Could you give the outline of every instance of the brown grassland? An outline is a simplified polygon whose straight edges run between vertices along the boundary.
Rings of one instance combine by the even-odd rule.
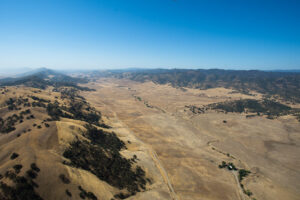
[[[226,100],[251,99],[261,99],[263,95],[253,92],[251,96],[234,92],[229,89],[219,88],[204,90],[175,88],[168,85],[159,85],[151,82],[139,83],[124,79],[101,79],[95,82],[84,85],[97,90],[93,92],[84,92],[83,96],[106,117],[107,124],[117,122],[131,132],[138,139],[154,150],[168,176],[164,179],[166,183],[170,182],[174,190],[174,198],[183,200],[212,199],[232,200],[237,199],[288,199],[293,200],[300,199],[300,124],[293,115],[283,116],[272,120],[262,116],[246,118],[246,114],[228,113],[209,111],[203,114],[194,114],[185,106],[190,105],[201,106]],[[231,162],[238,168],[252,171],[249,175],[242,180],[244,191],[252,191],[250,197],[244,193],[239,183],[237,173],[233,171],[217,168],[222,161]]]
[[[113,128],[109,129],[98,127],[105,131],[114,132],[127,146],[119,152],[127,159],[137,156],[135,165],[141,166],[149,180],[144,191],[138,192],[126,199],[151,200],[159,199],[182,200],[283,200],[300,200],[300,124],[295,116],[287,115],[272,119],[259,115],[247,117],[248,113],[229,113],[213,110],[208,110],[204,113],[193,113],[188,106],[202,107],[206,105],[230,100],[249,99],[261,100],[264,95],[254,92],[250,95],[239,93],[230,89],[218,88],[203,90],[187,88],[175,88],[169,85],[161,85],[150,82],[140,83],[125,79],[102,78],[82,85],[96,90],[79,92],[93,108],[101,112],[103,122]],[[23,122],[16,122],[14,130],[7,133],[0,134],[0,172],[1,176],[18,165],[23,165],[18,175],[25,176],[32,163],[36,164],[40,170],[34,181],[39,186],[35,188],[36,193],[45,200],[70,199],[83,199],[79,196],[83,191],[80,186],[86,191],[93,193],[98,199],[111,200],[117,194],[125,191],[117,188],[100,179],[91,172],[69,165],[63,164],[68,160],[62,155],[74,140],[89,141],[84,136],[86,122],[77,119],[68,119],[63,117],[59,120],[45,121],[49,117],[45,109],[40,107],[29,107],[34,118],[25,118]],[[10,98],[35,96],[53,102],[58,101],[60,105],[68,105],[68,99],[61,98],[61,93],[53,91],[53,87],[49,87],[45,90],[22,86],[9,86],[1,89],[0,102],[0,117],[3,119],[27,109],[23,107],[19,110],[10,110],[5,103]],[[248,175],[240,177],[241,171],[229,170],[219,166],[223,161],[239,169],[250,171]],[[0,177],[7,185],[12,183],[6,178]],[[12,159],[12,154],[17,152],[18,156]],[[300,108],[298,103],[292,106]]]

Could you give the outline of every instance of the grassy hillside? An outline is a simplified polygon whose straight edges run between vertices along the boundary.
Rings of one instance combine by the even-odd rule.
[[[61,199],[63,195],[65,200],[72,197],[78,199],[101,199],[101,197],[85,189],[86,185],[82,181],[76,190],[73,185],[78,181],[65,173],[68,168],[82,170],[93,175],[115,190],[111,190],[114,199],[124,199],[146,189],[146,185],[151,182],[146,176],[145,171],[137,163],[137,157],[125,158],[120,152],[127,149],[125,143],[113,132],[109,130],[110,127],[103,122],[101,113],[94,108],[80,95],[78,87],[54,86],[50,85],[46,82],[47,90],[37,90],[31,87],[3,87],[0,92],[4,94],[0,100],[0,146],[1,150],[0,161],[0,199],[11,200],[20,199],[46,199],[44,190],[51,189],[51,184],[59,186],[60,182],[64,185],[65,191],[54,198]],[[54,138],[59,138],[57,123],[61,121],[64,125],[66,119],[75,121],[70,127],[79,127],[77,131],[71,134],[70,131],[63,131],[63,138],[70,138],[60,142]],[[54,174],[60,173],[55,177],[48,177],[43,173]]]

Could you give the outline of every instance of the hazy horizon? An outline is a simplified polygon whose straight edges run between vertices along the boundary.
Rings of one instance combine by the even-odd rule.
[[[247,71],[250,70],[269,71],[275,71],[281,72],[279,71],[288,72],[300,72],[300,69],[270,69],[266,70],[260,69],[233,69],[213,68],[171,68],[173,67],[167,68],[145,68],[147,67],[141,68],[126,67],[122,68],[109,68],[89,69],[80,68],[78,69],[67,69],[69,68],[64,69],[47,67],[21,67],[19,68],[13,68],[5,69],[5,71],[0,71],[0,79],[2,75],[2,77],[6,77],[18,75],[22,75],[23,77],[23,74],[28,75],[25,73],[31,73],[29,72],[35,73],[37,69],[38,70],[46,69],[53,70],[59,72],[86,72],[92,71],[119,70],[146,70],[165,69],[171,70],[176,69],[177,69],[198,70],[196,69],[210,70],[214,69],[221,70],[243,70]]]

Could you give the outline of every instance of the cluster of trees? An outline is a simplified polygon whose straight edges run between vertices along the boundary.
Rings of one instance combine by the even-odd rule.
[[[252,172],[244,169],[239,169],[238,174],[239,181],[242,189],[244,193],[248,196],[252,196],[254,194],[248,189],[246,189],[242,183],[242,180]]]
[[[60,120],[60,117],[68,118],[73,119],[84,121],[88,123],[94,124],[100,126],[99,120],[101,119],[101,115],[100,112],[97,112],[91,109],[88,109],[91,111],[87,111],[83,109],[84,107],[84,103],[82,102],[74,102],[76,101],[71,102],[69,107],[64,106],[60,106],[58,102],[56,101],[53,103],[48,103],[47,107],[46,108],[47,111],[49,116],[54,120]]]
[[[58,102],[56,100],[53,105],[53,103],[48,103],[47,108],[48,115],[51,116],[53,120],[59,120],[60,117],[62,117],[79,120],[84,121],[90,124],[92,124],[106,128],[110,128],[109,126],[103,123],[100,123],[101,117],[101,113],[97,111],[93,108],[90,106],[88,102],[86,102],[85,98],[79,95],[78,94],[78,90],[73,88],[60,88],[59,91],[61,92],[61,96],[64,100],[65,98],[69,100],[69,105],[67,106],[60,106]]]
[[[94,174],[100,179],[120,189],[127,189],[132,196],[137,192],[145,189],[146,183],[145,173],[143,169],[139,167],[134,168],[132,159],[127,159],[123,157],[120,153],[121,149],[125,148],[125,144],[114,134],[105,132],[97,129],[91,125],[87,125],[87,131],[84,135],[92,142],[84,141],[75,141],[71,143],[69,148],[64,151],[63,156],[70,160],[70,162],[66,164],[89,171]]]
[[[23,104],[27,105],[28,103],[28,98],[24,98],[20,97],[18,98],[10,98],[5,102],[8,107],[9,110],[18,110],[22,109],[17,106],[21,106]]]
[[[53,102],[55,103],[48,103],[47,107],[46,108],[48,114],[51,118],[52,120],[57,121],[55,120],[60,120],[60,117],[65,117],[70,118],[72,117],[68,115],[64,112],[62,110],[57,101]]]
[[[70,182],[70,181],[64,174],[60,174],[59,177],[64,184],[69,184]]]
[[[81,199],[98,200],[97,199],[97,198],[92,192],[88,192],[80,186],[78,186],[78,188],[80,191],[79,195]]]
[[[252,172],[244,169],[240,169],[236,168],[236,166],[232,163],[231,162],[227,163],[224,161],[221,162],[223,163],[219,165],[219,169],[226,168],[231,171],[232,170],[237,171],[238,169],[238,177],[239,183],[244,193],[249,196],[252,196],[253,194],[250,190],[246,189],[245,188],[243,184],[242,183],[243,179],[251,173]]]
[[[201,108],[193,105],[188,105],[190,106],[184,106],[187,108],[193,113],[196,114],[200,114],[205,113],[206,108],[205,110],[205,108]]]
[[[17,122],[22,123],[25,115],[30,115],[26,117],[28,118],[26,119],[34,118],[34,116],[29,114],[32,112],[28,109],[19,113],[19,115],[15,114],[12,114],[14,115],[8,117],[5,119],[0,118],[0,132],[3,133],[8,133],[15,130],[15,125]]]
[[[219,167],[220,169],[225,168],[227,168],[229,170],[234,170],[234,171],[238,170],[234,164],[230,162],[228,163],[227,163],[224,161],[221,162],[223,163],[219,165]]]
[[[97,125],[99,125],[99,121],[101,118],[101,114],[92,109],[85,101],[74,101],[70,102],[70,105],[67,110],[68,112],[73,114],[73,118],[79,120],[85,121],[85,122]],[[85,111],[84,109],[85,107]]]
[[[49,100],[45,100],[45,99],[34,96],[30,96],[33,100],[44,103],[48,103],[51,101]]]
[[[97,200],[97,198],[92,192],[88,192],[80,186],[78,186],[79,191],[80,191],[79,195],[81,199],[84,199]],[[67,175],[61,174],[60,173],[59,177],[61,181],[65,184],[69,184],[72,182],[65,176]],[[70,197],[72,197],[72,193],[67,189],[65,190],[66,194]]]
[[[291,114],[295,113],[300,111],[296,109],[292,109],[292,108],[288,106],[272,100],[265,99],[261,100],[247,99],[240,99],[242,100],[228,101],[218,103],[210,104],[206,106],[206,109],[221,110],[225,112],[234,112],[241,113],[246,112],[257,113],[257,115],[262,115],[260,114],[266,115],[270,118],[272,118],[284,115]]]
[[[114,152],[117,153],[122,149],[126,148],[125,143],[117,137],[117,136],[114,132],[110,133],[102,130],[103,129],[98,129],[94,126],[90,124],[86,124],[88,125],[85,125],[86,130],[87,130],[84,135],[90,140],[92,144],[100,146],[103,148]]]
[[[9,180],[13,183],[9,185],[0,180],[0,199],[5,200],[42,200],[42,198],[36,193],[35,188],[39,185],[33,181],[37,176],[38,170],[36,169],[40,169],[35,165],[37,164],[32,163],[31,165],[31,169],[28,170],[25,174],[25,176],[19,176],[17,175],[20,171],[22,169],[22,165],[16,165],[13,167],[14,171],[10,170],[5,173],[4,177],[2,176],[0,177],[9,179]],[[32,168],[32,166],[34,166],[37,168]]]
[[[247,170],[243,169],[240,169],[239,172],[239,181],[241,182],[242,181],[244,177],[248,176],[251,172]]]

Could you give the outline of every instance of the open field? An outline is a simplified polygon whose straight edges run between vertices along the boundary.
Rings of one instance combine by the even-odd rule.
[[[237,100],[241,98],[260,99],[261,94],[248,95],[236,93],[228,89],[220,88],[205,90],[174,88],[167,85],[158,85],[150,82],[139,83],[123,79],[102,79],[86,85],[97,90],[92,92],[83,92],[82,95],[95,107],[103,113],[106,124],[117,122],[131,131],[136,138],[152,148],[156,152],[158,159],[169,178],[165,178],[165,182],[169,181],[175,192],[175,198],[183,200],[214,199],[230,200],[239,199],[264,199],[268,200],[279,199],[295,200],[300,199],[300,123],[292,116],[285,116],[271,120],[261,116],[246,118],[245,114],[228,113],[228,114],[211,111],[201,114],[194,114],[184,106],[193,105],[200,106],[227,100]],[[244,194],[239,184],[236,173],[225,169],[219,169],[218,166],[222,161],[231,162],[239,168],[251,171],[250,175],[243,179],[242,183],[245,189],[249,190],[254,194],[250,197]]]

